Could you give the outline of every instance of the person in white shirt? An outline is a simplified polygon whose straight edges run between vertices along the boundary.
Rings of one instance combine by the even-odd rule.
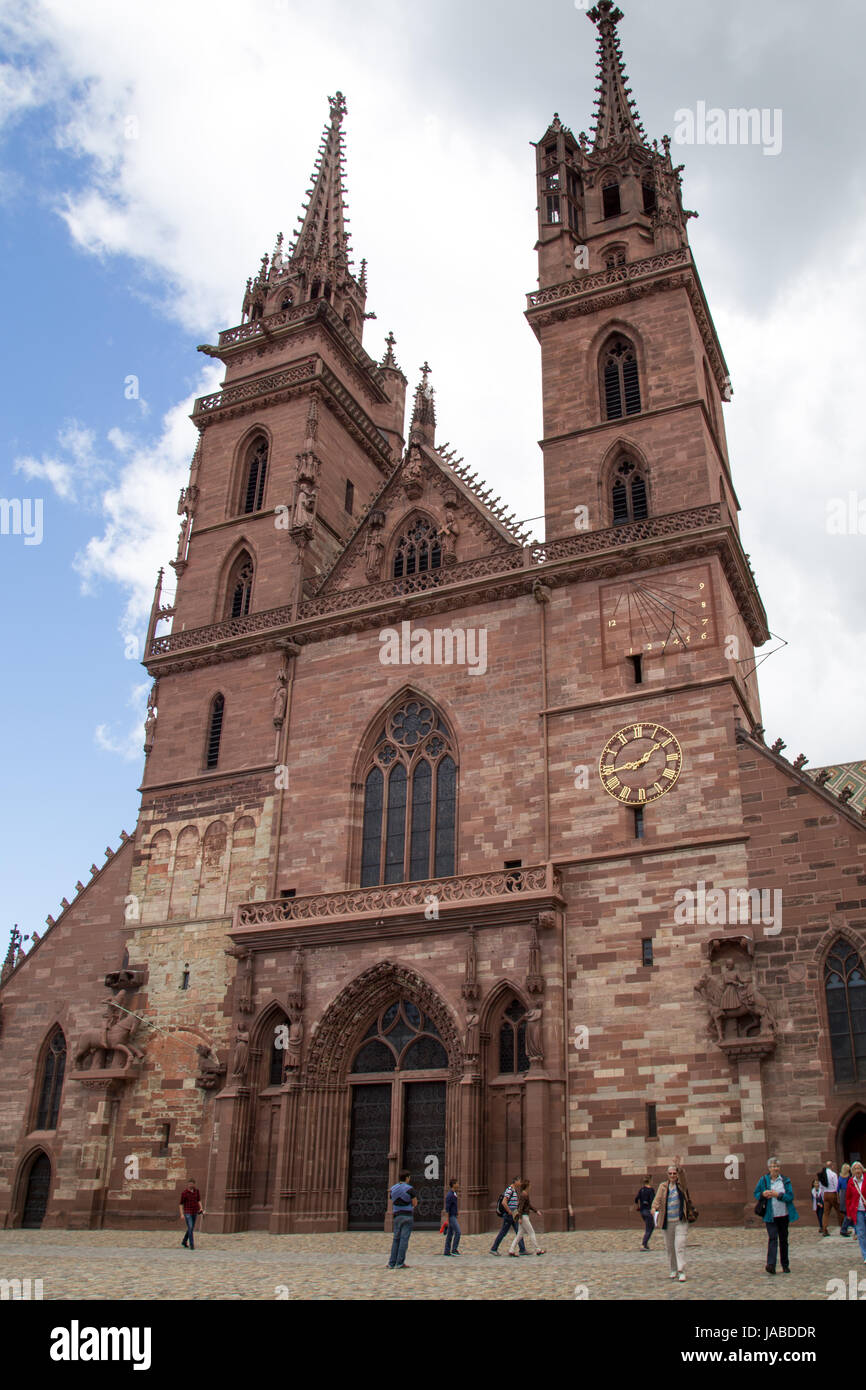
[[[827,1160],[825,1167],[819,1175],[824,1203],[821,1230],[821,1236],[829,1236],[829,1217],[831,1212],[835,1212],[841,1231],[841,1217],[838,1201],[838,1176],[832,1167],[832,1160]]]

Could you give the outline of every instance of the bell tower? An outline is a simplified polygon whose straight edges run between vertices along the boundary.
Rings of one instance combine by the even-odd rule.
[[[695,644],[714,650],[716,674],[749,670],[754,646],[767,640],[766,619],[737,530],[737,500],[730,469],[722,405],[731,396],[728,371],[688,241],[687,223],[695,214],[683,208],[680,167],[672,164],[669,138],[647,139],[626,75],[618,34],[622,13],[610,0],[601,0],[587,14],[597,30],[597,81],[593,132],[575,136],[556,114],[536,145],[539,288],[528,296],[527,318],[541,346],[546,539],[549,546],[576,544],[581,531],[604,533],[585,545],[598,548],[606,535],[619,572],[656,567],[664,558],[655,537],[713,530],[725,555],[722,573],[688,571],[688,579],[663,576],[643,590],[630,579],[602,607],[603,639],[622,638],[623,605],[629,610],[628,637],[617,649],[616,662]],[[703,609],[710,588],[714,595],[714,620]],[[758,692],[753,682],[748,699],[756,718]]]

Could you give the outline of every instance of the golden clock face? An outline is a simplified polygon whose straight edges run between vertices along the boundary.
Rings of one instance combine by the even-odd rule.
[[[656,800],[674,787],[682,770],[683,756],[681,746],[673,733],[662,725],[651,722],[642,722],[625,727],[612,736],[602,752],[599,763],[599,774],[605,790],[617,801],[632,806],[640,806]]]
[[[716,641],[715,607],[710,566],[700,565],[685,570],[650,573],[638,579],[617,582],[600,588],[599,594],[604,666],[614,665],[629,656],[648,655],[671,657],[690,649],[713,646]]]

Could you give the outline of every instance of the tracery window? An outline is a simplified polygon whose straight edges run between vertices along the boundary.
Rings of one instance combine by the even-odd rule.
[[[241,512],[250,513],[262,510],[268,459],[268,445],[265,438],[261,437],[254,441],[249,450],[243,481],[241,496]]]
[[[417,518],[411,524],[398,541],[393,564],[393,578],[399,579],[440,569],[442,564],[442,552],[436,529],[432,522],[425,518]]]
[[[641,412],[641,399],[636,352],[632,343],[625,338],[617,337],[607,347],[603,361],[604,404],[607,420]]]
[[[611,491],[612,513],[612,522],[614,526],[646,518],[648,514],[648,507],[646,481],[640,469],[630,459],[622,459],[615,473]]]
[[[824,981],[835,1080],[838,1085],[866,1080],[866,973],[860,956],[848,941],[840,937],[832,946],[825,962]]]
[[[526,1010],[515,997],[504,1012],[499,1033],[499,1070],[501,1074],[519,1074],[528,1071],[530,1063],[526,1050]]]
[[[247,551],[242,551],[232,567],[227,588],[227,617],[232,618],[243,617],[249,615],[254,572],[254,565],[251,557]]]
[[[436,1070],[448,1067],[448,1057],[438,1030],[432,1020],[413,1002],[403,999],[390,1004],[369,1027],[351,1068],[355,1075],[393,1072],[397,1070]]]
[[[381,727],[366,775],[362,840],[361,887],[451,875],[455,872],[457,768],[453,738],[444,722],[432,707],[412,698],[391,713]]]
[[[58,1027],[52,1032],[43,1056],[39,1096],[35,1128],[39,1130],[51,1130],[56,1129],[66,1062],[66,1041],[62,1028]]]
[[[621,245],[616,245],[605,249],[604,253],[604,260],[605,268],[609,270],[626,265],[626,248]]]

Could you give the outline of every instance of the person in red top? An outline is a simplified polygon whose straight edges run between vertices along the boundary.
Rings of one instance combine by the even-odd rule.
[[[194,1231],[197,1214],[204,1214],[199,1190],[193,1178],[188,1178],[186,1187],[181,1195],[179,1208],[181,1217],[186,1223],[186,1232],[181,1245],[194,1250]]]
[[[851,1164],[851,1172],[845,1192],[847,1218],[854,1225],[861,1253],[866,1264],[866,1177],[863,1166],[859,1161]]]

